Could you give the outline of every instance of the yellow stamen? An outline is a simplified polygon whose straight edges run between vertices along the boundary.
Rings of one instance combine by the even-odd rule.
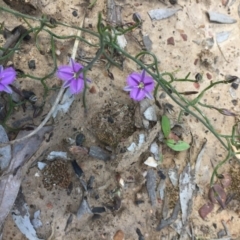
[[[143,89],[144,87],[144,83],[142,82],[140,82],[138,86],[138,88]]]

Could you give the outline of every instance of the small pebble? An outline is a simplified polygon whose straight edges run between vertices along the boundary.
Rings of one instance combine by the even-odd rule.
[[[35,60],[30,60],[28,63],[28,64],[29,69],[33,69],[31,70],[36,69]]]
[[[238,102],[238,100],[234,99],[233,98],[232,103],[234,106],[237,106]]]
[[[74,170],[74,171],[79,178],[82,176],[83,172],[83,171],[76,161],[77,160],[73,160],[71,163]]]
[[[195,59],[194,61],[194,65],[197,65],[198,61],[198,59]]]
[[[75,9],[72,13],[73,16],[76,17],[78,16],[78,14],[76,10]]]
[[[95,94],[97,91],[95,86],[92,86],[89,90],[90,93]]]
[[[177,0],[169,0],[170,4],[174,5],[175,4],[177,3]]]
[[[115,240],[124,240],[124,232],[122,230],[118,230],[115,234],[113,238]]]
[[[167,96],[165,92],[162,92],[159,97],[161,99],[167,98],[165,97]]]
[[[96,158],[100,160],[106,161],[111,160],[111,156],[110,154],[99,147],[97,146],[91,146],[89,150],[89,156]]]
[[[197,82],[202,80],[202,74],[198,73],[195,75],[195,79]]]
[[[234,82],[231,84],[231,87],[236,90],[237,89],[238,89],[239,84],[238,84]]]
[[[53,204],[50,202],[48,202],[46,206],[48,209],[52,209],[53,208]]]
[[[180,34],[183,40],[186,41],[187,41],[187,35],[182,33]]]
[[[61,52],[60,50],[56,50],[55,52],[57,56],[60,56]]]
[[[212,75],[210,73],[206,73],[207,78],[210,80],[212,79]]]
[[[94,214],[92,217],[92,221],[93,221],[97,220],[101,218],[101,215],[99,214]]]
[[[83,146],[83,142],[85,141],[85,135],[83,133],[79,133],[76,137],[76,145],[79,146]]]
[[[175,45],[175,42],[173,37],[171,37],[167,39],[167,45]]]

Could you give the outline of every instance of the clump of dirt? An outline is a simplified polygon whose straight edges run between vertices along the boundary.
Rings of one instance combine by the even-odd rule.
[[[235,195],[235,197],[234,198],[240,202],[240,177],[239,173],[240,169],[239,167],[234,167],[233,169],[233,166],[230,170],[230,175],[232,179],[232,182],[228,189],[228,191],[234,193]]]
[[[51,189],[52,191],[53,186],[56,185],[66,189],[69,185],[71,181],[71,178],[69,173],[68,172],[68,164],[65,162],[59,160],[55,160],[55,161],[51,163],[47,166],[46,167],[43,172],[43,177],[42,181],[45,188],[50,191]]]
[[[179,187],[175,187],[172,185],[170,185],[166,187],[166,191],[168,195],[169,203],[169,208],[172,209],[175,207],[177,200],[178,202],[179,194]]]
[[[92,129],[94,134],[95,134],[99,141],[111,147],[116,148],[119,142],[127,138],[133,134],[135,130],[134,121],[134,113],[135,111],[134,104],[130,103],[131,104],[122,103],[115,101],[114,102],[110,102],[105,105],[91,120]]]

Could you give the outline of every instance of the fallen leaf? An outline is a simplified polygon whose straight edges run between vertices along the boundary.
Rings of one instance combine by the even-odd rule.
[[[26,202],[25,201],[23,194],[20,189],[13,208],[11,213],[12,215],[12,217],[15,223],[21,232],[25,235],[27,239],[32,240],[40,240],[37,236],[36,232],[30,220],[29,208]]]
[[[205,219],[208,214],[213,210],[214,206],[215,205],[211,202],[205,204],[198,210],[200,211],[198,211],[201,218],[204,219]]]
[[[77,218],[80,219],[86,214],[92,214],[92,212],[90,208],[86,198],[83,198],[83,199],[77,212]]]
[[[144,163],[145,165],[156,168],[158,166],[158,162],[152,157],[148,157],[148,158]]]
[[[216,184],[212,186],[209,191],[209,198],[212,203],[219,203],[223,209],[224,207],[225,209],[225,204],[227,196],[226,193],[220,184]]]
[[[170,168],[168,172],[168,173],[170,180],[174,187],[177,187],[178,183],[178,169],[176,168]]]
[[[237,21],[229,16],[227,15],[216,12],[208,12],[209,18],[209,19],[211,22],[215,22],[225,24],[229,24],[236,23]]]
[[[188,219],[192,209],[192,201],[195,188],[195,184],[193,174],[192,176],[190,164],[187,164],[180,176],[179,182],[180,200],[181,207],[182,213],[182,218],[183,226],[187,221]]]
[[[164,9],[154,9],[149,11],[148,14],[149,14],[151,19],[153,20],[154,19],[159,20],[171,17],[172,16],[181,9],[179,8],[175,9],[168,8]]]
[[[45,133],[50,132],[53,128],[49,126],[44,126],[38,133],[33,136],[13,145],[13,149],[12,151],[13,157],[8,168],[5,173],[1,178],[0,183],[0,227],[3,224],[5,219],[11,210],[17,196],[21,183],[24,171],[22,167],[26,161],[30,159],[32,156],[38,149],[44,137]],[[18,135],[17,139],[21,138],[29,134],[29,131],[21,131]]]
[[[147,181],[146,185],[149,197],[151,201],[152,206],[154,206],[156,203],[156,175],[154,171],[155,170],[150,169],[147,171],[147,175],[146,177]]]
[[[221,43],[227,40],[230,35],[231,32],[229,31],[221,31],[223,32],[216,33],[216,39],[218,43]]]
[[[11,152],[11,146],[9,145],[5,145],[7,146],[0,147],[0,166],[1,170],[5,170],[8,166],[12,157]],[[4,128],[0,125],[0,143],[7,143],[9,140]]]

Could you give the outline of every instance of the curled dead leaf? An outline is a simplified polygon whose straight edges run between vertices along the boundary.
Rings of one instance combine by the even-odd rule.
[[[223,208],[225,208],[225,204],[227,196],[226,193],[223,188],[220,184],[216,184],[212,186],[209,191],[209,198],[212,203],[217,203]]]
[[[223,179],[221,179],[221,183],[224,189],[225,188],[226,188],[230,186],[232,182],[232,178],[231,178],[230,174],[226,173],[223,174]]]

